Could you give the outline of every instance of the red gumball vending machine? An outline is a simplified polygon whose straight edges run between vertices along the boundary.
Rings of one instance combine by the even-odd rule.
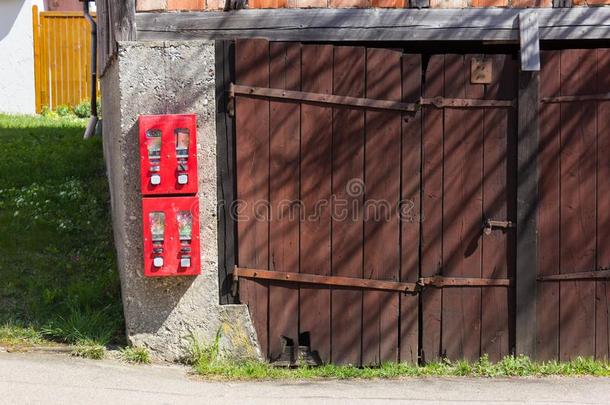
[[[198,187],[197,174],[196,117],[193,113],[182,115],[161,115],[139,116],[139,132],[141,163],[141,177],[143,220],[144,262],[144,275],[148,277],[191,275],[200,274],[199,208],[197,195]]]

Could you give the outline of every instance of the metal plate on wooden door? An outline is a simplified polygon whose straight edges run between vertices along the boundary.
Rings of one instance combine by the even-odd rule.
[[[490,58],[476,57],[471,60],[471,84],[490,84],[492,80],[492,59]]]

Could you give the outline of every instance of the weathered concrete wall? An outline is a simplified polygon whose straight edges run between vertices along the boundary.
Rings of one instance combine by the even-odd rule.
[[[156,356],[169,360],[178,360],[186,353],[191,335],[209,344],[220,330],[220,347],[226,355],[241,357],[260,357],[254,330],[246,307],[242,305],[219,305],[217,230],[217,217],[215,103],[214,42],[184,41],[186,42],[120,43],[118,58],[104,75],[102,83],[104,146],[112,198],[112,208],[115,243],[117,249],[127,333],[130,343],[148,347]],[[138,115],[143,114],[166,114],[170,113],[196,113],[198,117],[197,141],[198,155],[202,275],[194,277],[143,278],[141,195],[139,179]]]

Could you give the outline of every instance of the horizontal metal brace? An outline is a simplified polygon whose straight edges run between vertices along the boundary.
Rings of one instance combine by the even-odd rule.
[[[402,112],[416,112],[419,106],[415,103],[406,103],[384,100],[343,96],[319,93],[286,90],[280,89],[238,85],[232,83],[230,87],[230,98],[237,95],[268,98],[334,106],[379,110],[388,110]]]
[[[439,288],[446,287],[486,287],[501,286],[508,287],[513,285],[512,280],[510,279],[500,279],[478,278],[457,278],[438,276],[419,278],[418,284],[424,286],[430,286]]]
[[[297,273],[274,271],[236,267],[233,273],[234,281],[240,277],[301,283],[345,287],[353,287],[377,290],[394,291],[408,293],[413,293],[417,291],[417,283],[408,283],[380,280],[375,280],[349,277],[329,276],[316,275],[303,273]]]
[[[587,280],[606,279],[610,279],[610,269],[601,269],[596,271],[582,272],[559,274],[538,277],[538,281],[546,282],[547,281],[557,281],[580,280]]]
[[[420,278],[417,282],[399,282],[384,280],[376,280],[348,277],[328,276],[300,273],[273,271],[258,269],[235,267],[233,274],[234,281],[236,281],[241,277],[245,278],[293,282],[307,284],[326,285],[340,287],[351,287],[375,290],[392,291],[406,293],[417,293],[427,286],[440,288],[445,287],[487,287],[502,286],[506,287],[512,285],[512,280],[508,279],[464,278],[457,278],[437,276]]]
[[[435,97],[433,98],[421,98],[419,104],[424,105],[430,105],[439,108],[475,108],[490,107],[511,108],[515,106],[516,102],[513,100],[491,100],[471,99],[455,98]]]
[[[556,103],[571,102],[594,101],[599,101],[610,100],[610,93],[606,93],[604,94],[592,94],[588,95],[566,96],[561,96],[547,97],[541,98],[541,102],[546,103]]]
[[[470,108],[493,107],[510,108],[515,106],[515,100],[486,100],[438,97],[430,98],[421,98],[413,103],[406,103],[393,101],[343,96],[328,94],[278,89],[239,85],[231,83],[229,93],[229,111],[232,116],[234,112],[233,99],[237,96],[277,99],[337,107],[403,112],[414,112],[420,109],[423,104],[440,108]]]

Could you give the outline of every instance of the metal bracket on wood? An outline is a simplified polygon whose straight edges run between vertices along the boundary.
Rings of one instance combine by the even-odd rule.
[[[328,276],[300,273],[272,271],[267,270],[235,267],[233,274],[233,281],[235,285],[240,277],[256,279],[261,279],[309,284],[326,285],[340,287],[351,287],[365,289],[388,291],[407,293],[418,293],[427,287],[434,287],[438,288],[449,287],[508,287],[513,285],[513,281],[509,279],[467,278],[448,277],[438,276],[420,278],[417,282],[399,282],[384,280],[379,280],[333,276]]]
[[[600,94],[579,95],[573,96],[561,96],[547,97],[541,98],[541,102],[546,103],[555,103],[572,102],[595,101],[599,101],[610,100],[610,93],[604,93]]]
[[[606,268],[595,271],[568,273],[551,275],[538,277],[537,280],[542,282],[551,281],[583,280],[608,279],[610,279],[610,269],[604,269]]]
[[[419,104],[433,106],[437,108],[474,108],[491,107],[510,108],[514,107],[516,103],[515,100],[489,100],[473,99],[455,98],[436,97],[432,98],[421,98]]]
[[[519,13],[520,50],[521,60],[521,71],[540,71],[540,58],[539,35],[538,13],[534,10],[524,10]]]
[[[478,278],[461,278],[451,277],[434,276],[430,277],[423,277],[418,280],[418,284],[422,287],[430,286],[439,288],[448,287],[488,287],[499,286],[508,287],[513,285],[512,280],[510,279],[500,279]]]
[[[410,0],[409,3],[409,7],[412,8],[420,9],[425,8],[429,8],[430,6],[430,0]]]

